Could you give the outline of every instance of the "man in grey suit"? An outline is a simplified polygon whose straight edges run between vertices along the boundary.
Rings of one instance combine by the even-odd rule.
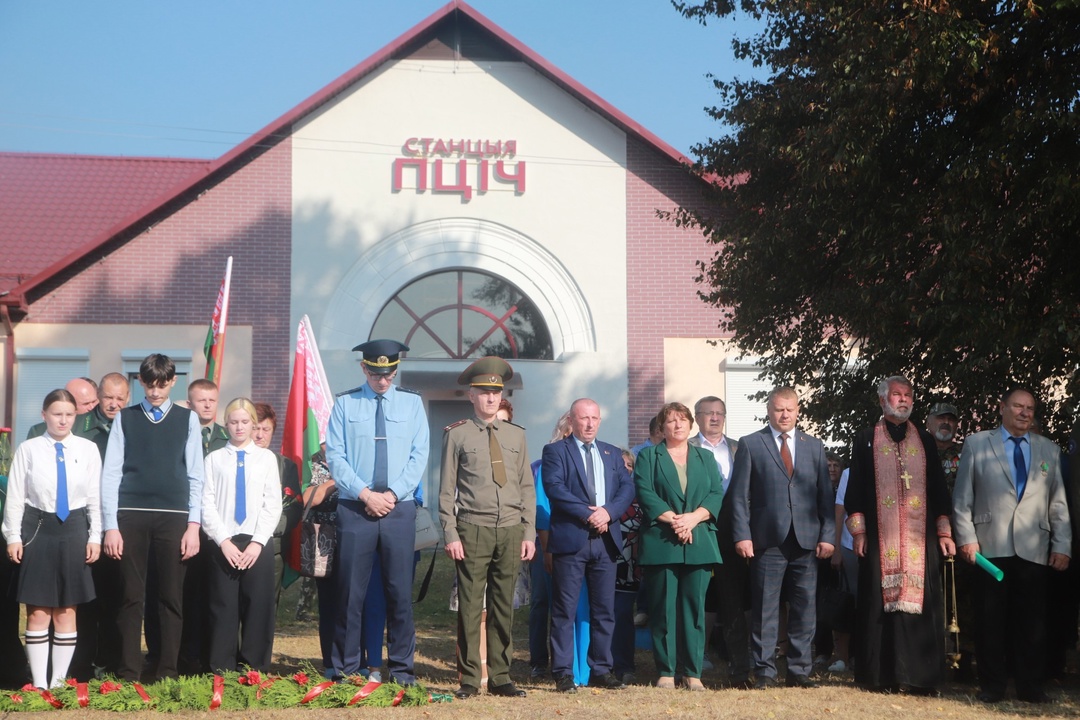
[[[1050,440],[1029,431],[1035,416],[1036,402],[1033,394],[1025,388],[1014,388],[1005,393],[1000,402],[1001,427],[969,436],[964,445],[957,474],[954,498],[954,523],[959,555],[972,564],[978,551],[1004,571],[1004,580],[998,583],[984,573],[976,573],[975,604],[977,622],[976,652],[981,702],[994,703],[1004,699],[1009,669],[1013,670],[1018,700],[1038,703],[1048,701],[1042,684],[1046,641],[1045,621],[1047,566],[1062,572],[1069,564],[1072,534],[1065,491],[1059,465],[1060,451]]]
[[[799,410],[797,394],[790,387],[774,388],[767,400],[768,427],[740,439],[735,457],[730,488],[735,553],[751,560],[751,647],[755,668],[755,687],[762,690],[776,684],[776,651],[781,589],[786,585],[789,594],[788,631],[789,646],[786,685],[807,688],[818,686],[808,677],[812,669],[812,643],[816,622],[817,559],[828,559],[834,551],[834,498],[822,441],[795,429]]]

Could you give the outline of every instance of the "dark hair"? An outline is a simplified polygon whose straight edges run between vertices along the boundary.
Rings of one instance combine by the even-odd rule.
[[[659,432],[664,421],[664,419],[661,419],[659,415],[650,418],[649,429],[649,435],[651,436]]]
[[[255,408],[257,416],[257,422],[260,423],[268,419],[269,419],[276,429],[276,414],[273,408],[270,404],[258,402],[260,403],[255,403]]]
[[[140,380],[146,385],[152,387],[163,385],[174,379],[176,375],[175,363],[168,356],[158,353],[148,355],[141,363],[139,373]]]
[[[202,378],[194,380],[189,384],[187,389],[189,394],[193,390],[211,390],[216,391],[219,389],[216,383],[208,379]]]
[[[664,405],[660,410],[654,419],[659,427],[664,424],[671,413],[677,413],[683,415],[689,422],[691,429],[694,424],[693,416],[690,410],[684,404],[677,402],[671,402]]]
[[[1038,407],[1038,399],[1032,389],[1023,385],[1015,385],[1008,387],[1001,397],[1000,402],[1004,405],[1016,392],[1024,392],[1030,395],[1035,402],[1035,406]]]
[[[513,407],[509,400],[503,398],[500,403],[497,410],[505,410],[509,416],[508,420],[512,422],[513,418]]]
[[[73,395],[65,389],[61,388],[54,390],[47,394],[43,402],[42,411],[47,411],[50,406],[56,402],[66,402],[78,407]]]

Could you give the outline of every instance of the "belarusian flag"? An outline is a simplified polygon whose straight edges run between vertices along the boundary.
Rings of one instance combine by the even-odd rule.
[[[333,399],[308,317],[304,314],[298,327],[293,373],[284,425],[282,454],[295,462],[300,474],[302,491],[308,487],[312,473],[312,457],[320,451],[321,444],[324,440],[332,407]],[[288,563],[294,571],[299,568],[299,526],[291,539]],[[287,572],[282,584],[287,586],[294,578]]]
[[[204,353],[207,363],[206,367],[205,378],[210,380],[220,387],[220,380],[225,341],[226,324],[231,281],[231,272],[233,259],[231,255],[227,260],[226,271],[219,292],[213,316],[204,345]]]

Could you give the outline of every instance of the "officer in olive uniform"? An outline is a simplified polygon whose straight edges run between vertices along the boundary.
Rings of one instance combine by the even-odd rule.
[[[458,384],[467,385],[476,416],[448,426],[444,434],[439,511],[448,555],[456,561],[458,577],[458,640],[461,656],[461,686],[454,694],[461,700],[478,694],[481,681],[480,625],[486,591],[488,619],[487,656],[490,694],[511,697],[523,697],[525,692],[516,688],[509,676],[512,648],[513,590],[521,561],[530,561],[534,555],[535,519],[535,490],[527,452],[525,432],[521,427],[496,418],[504,383],[514,375],[510,365],[498,357],[484,357],[476,361],[459,376]]]
[[[429,428],[422,400],[416,392],[392,385],[402,353],[410,348],[394,340],[373,340],[352,348],[363,353],[362,366],[368,383],[336,396],[326,435],[326,457],[339,494],[337,514],[337,561],[335,568],[337,615],[328,676],[340,678],[359,674],[364,605],[375,553],[379,553],[387,609],[388,669],[392,679],[405,686],[415,683],[414,659],[415,635],[411,605],[416,508],[414,495],[426,468],[429,449]]]

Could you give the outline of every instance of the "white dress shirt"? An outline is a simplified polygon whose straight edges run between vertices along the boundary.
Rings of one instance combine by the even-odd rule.
[[[259,447],[249,441],[245,446],[237,447],[230,442],[226,447],[210,453],[205,459],[202,512],[202,526],[207,535],[218,545],[238,534],[252,535],[252,540],[266,547],[276,528],[282,512],[282,494],[277,457],[270,450]],[[244,450],[246,516],[242,524],[235,522],[237,450]]]
[[[29,505],[44,512],[54,513],[56,509],[57,469],[55,444],[57,440],[47,434],[23,442],[17,448],[10,468],[2,531],[7,543],[23,542],[21,530],[25,507]],[[102,463],[98,446],[92,441],[70,434],[62,440],[66,470],[69,509],[74,510],[85,507],[90,523],[88,542],[101,543],[102,521],[100,497]]]
[[[726,437],[723,434],[717,444],[712,444],[700,431],[698,437],[700,447],[708,450],[712,453],[720,471],[723,489],[726,494],[730,483],[732,467],[732,457],[730,447]]]

